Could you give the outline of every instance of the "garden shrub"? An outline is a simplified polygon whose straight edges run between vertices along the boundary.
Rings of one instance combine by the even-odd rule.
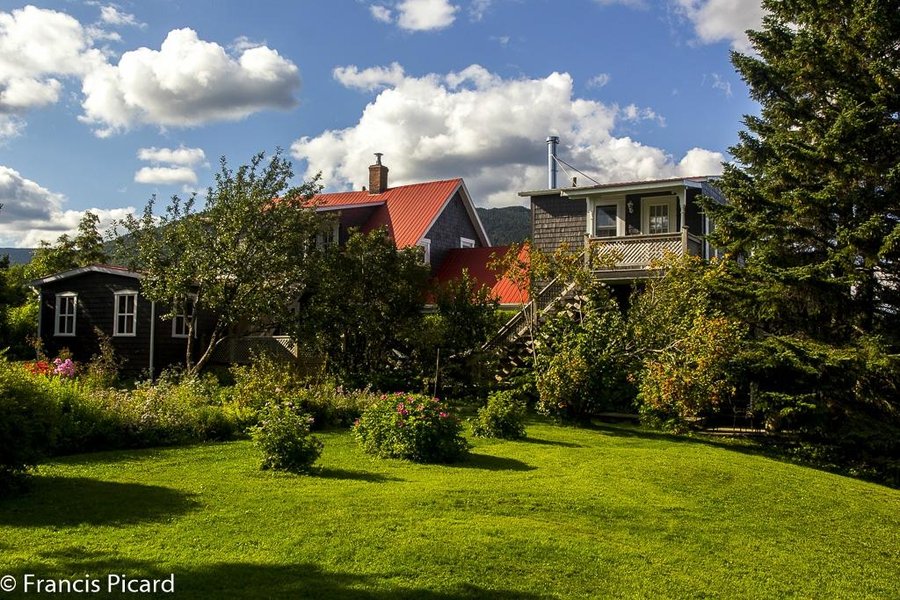
[[[628,347],[627,330],[624,317],[604,286],[596,283],[582,295],[576,297],[563,309],[547,321],[540,331],[538,348],[536,385],[538,393],[538,412],[572,421],[588,421],[596,413],[628,411],[637,393],[631,380],[635,367],[633,356]]]
[[[710,317],[701,314],[696,316],[686,336],[647,360],[639,386],[640,411],[643,419],[651,424],[678,431],[702,425],[703,418],[718,410],[734,397],[736,391],[732,361],[740,349],[744,335],[743,327],[737,322],[721,316]]]
[[[296,391],[291,397],[298,406],[314,418],[313,429],[322,429],[328,427],[351,427],[366,409],[377,401],[379,396],[367,389],[363,390],[346,390],[332,383],[318,383],[309,385]]]
[[[57,407],[40,381],[20,365],[8,362],[5,356],[0,353],[0,487],[12,476],[20,475],[37,464],[39,460],[50,452],[59,426],[59,413]]]
[[[259,421],[258,413],[271,402],[290,402],[314,418],[314,430],[330,427],[350,427],[365,409],[379,398],[368,390],[346,390],[333,381],[314,382],[302,377],[292,365],[275,361],[262,355],[250,365],[232,367],[232,374],[236,382],[231,391],[231,402],[226,404],[227,412],[234,415],[239,423],[248,428]]]
[[[397,458],[426,463],[448,463],[461,459],[468,451],[468,444],[461,434],[462,425],[438,399],[419,394],[397,394],[383,396],[365,411],[353,428],[355,436],[365,452],[384,458]]]
[[[172,374],[166,374],[156,382],[141,382],[132,390],[99,389],[77,381],[65,382],[59,379],[51,380],[49,389],[61,411],[59,438],[53,449],[56,454],[62,454],[115,449],[148,447],[233,439],[240,431],[237,421],[220,403],[220,390],[212,377],[186,377],[179,379]]]
[[[322,442],[310,434],[310,427],[314,418],[302,412],[292,402],[270,402],[262,409],[260,423],[252,431],[254,441],[263,454],[262,469],[282,470],[294,473],[310,473],[313,464],[320,456],[323,446]]]
[[[513,390],[495,392],[489,395],[486,406],[479,409],[473,424],[473,435],[480,437],[508,439],[520,439],[526,436],[525,426],[526,408],[525,404]]]

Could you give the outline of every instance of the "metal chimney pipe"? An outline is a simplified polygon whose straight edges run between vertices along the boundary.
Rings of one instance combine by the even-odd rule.
[[[559,142],[559,136],[548,136],[546,142],[548,145],[548,189],[556,189],[557,185],[557,164],[556,160],[557,146]]]

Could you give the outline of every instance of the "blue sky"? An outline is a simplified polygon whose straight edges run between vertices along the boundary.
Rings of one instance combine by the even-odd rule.
[[[0,246],[30,246],[72,230],[84,210],[96,211],[104,224],[142,208],[154,193],[161,200],[206,189],[223,154],[233,166],[246,163],[253,154],[281,147],[293,160],[298,181],[321,170],[327,191],[364,186],[373,152],[382,152],[393,184],[463,176],[477,205],[489,207],[520,204],[517,191],[546,187],[546,135],[561,136],[560,157],[603,182],[717,173],[740,128],[742,115],[758,111],[729,61],[730,49],[748,50],[743,30],[759,26],[762,11],[754,0],[496,0],[173,1],[108,2],[65,0],[29,5],[0,1],[0,204]]]

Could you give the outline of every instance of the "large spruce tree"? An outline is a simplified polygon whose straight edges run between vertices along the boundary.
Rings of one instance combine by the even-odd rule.
[[[760,116],[746,116],[739,143],[731,151],[737,162],[725,166],[721,187],[731,204],[714,208],[717,244],[745,260],[745,291],[754,320],[770,333],[802,336],[830,343],[842,343],[875,333],[896,350],[900,334],[898,291],[900,284],[900,2],[893,0],[762,0],[767,13],[761,30],[749,32],[756,55],[733,53],[732,61],[761,107]]]

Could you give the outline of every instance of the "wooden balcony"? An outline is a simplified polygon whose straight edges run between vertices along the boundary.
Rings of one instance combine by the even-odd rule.
[[[690,233],[685,229],[679,233],[635,235],[603,238],[586,236],[585,243],[592,251],[585,253],[586,259],[593,257],[593,272],[598,278],[613,281],[627,281],[658,276],[660,271],[653,266],[668,255],[681,256],[685,255],[702,256],[703,242],[701,238]]]

